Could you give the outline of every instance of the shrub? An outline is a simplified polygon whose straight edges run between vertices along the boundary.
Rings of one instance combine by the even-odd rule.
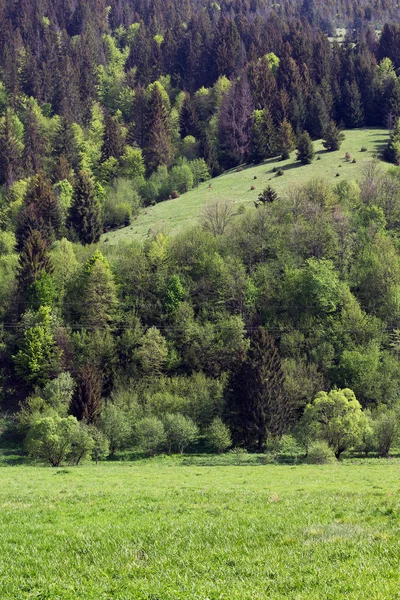
[[[139,195],[133,183],[127,179],[120,178],[113,181],[112,185],[108,186],[106,190],[106,195],[103,206],[103,213],[104,223],[106,227],[122,227],[130,224],[132,215],[137,214],[142,203]]]
[[[171,195],[171,199],[176,199],[180,197],[179,193],[177,193],[179,192],[175,190],[173,191],[172,191]]]
[[[131,434],[131,428],[127,420],[125,412],[120,407],[108,402],[103,409],[99,426],[101,431],[106,437],[109,443],[110,454],[114,455],[116,451],[123,448],[126,444]]]
[[[250,190],[253,191],[255,190],[255,187],[253,186],[251,186]]]
[[[372,424],[374,435],[378,450],[379,456],[384,458],[388,457],[391,448],[395,442],[399,439],[400,429],[399,416],[395,410],[388,410],[380,413]]]
[[[172,450],[178,450],[182,455],[186,447],[197,439],[198,435],[198,429],[195,423],[189,418],[181,414],[166,414],[164,420],[164,426],[167,446],[170,454],[172,453]]]
[[[206,181],[210,179],[210,175],[209,170],[207,164],[204,159],[196,159],[189,162],[188,165],[192,173],[193,177],[193,186],[196,187],[202,182]]]
[[[325,441],[318,441],[313,443],[312,443],[309,449],[307,457],[307,463],[312,464],[326,464],[331,463],[335,461],[335,456],[332,449],[328,445]]]
[[[28,453],[31,457],[45,460],[52,466],[59,466],[67,457],[70,453],[74,443],[79,443],[78,439],[80,435],[80,427],[75,417],[71,416],[63,418],[56,415],[40,418],[31,425],[25,442]]]
[[[368,147],[362,146],[360,151],[363,152],[367,152],[367,148]]]
[[[208,446],[211,449],[218,452],[219,454],[231,446],[232,442],[231,435],[229,429],[218,416],[212,422],[205,432],[205,439]]]
[[[357,162],[355,158],[352,160],[352,164],[356,164],[356,162]]]
[[[350,162],[351,158],[351,156],[349,152],[346,152],[345,154],[345,158],[346,162]]]
[[[157,417],[145,417],[136,423],[136,437],[139,447],[150,456],[152,456],[159,450],[166,440],[165,432],[163,423]]]
[[[90,430],[91,436],[93,440],[92,459],[95,460],[97,466],[99,460],[108,456],[109,454],[109,443],[107,438],[102,431],[91,425]]]
[[[80,422],[71,444],[71,448],[69,454],[69,460],[72,464],[77,465],[83,460],[91,455],[93,449],[95,444],[94,440],[91,434],[90,428],[82,422]]]
[[[243,171],[243,168],[241,167],[237,167],[236,170],[237,174],[238,173]]]
[[[183,165],[173,167],[170,172],[169,186],[171,190],[175,190],[179,193],[182,194],[189,191],[193,188],[194,180],[193,174],[188,164],[181,164]]]
[[[279,169],[276,174],[277,177],[283,176],[284,175],[284,171],[281,169]]]

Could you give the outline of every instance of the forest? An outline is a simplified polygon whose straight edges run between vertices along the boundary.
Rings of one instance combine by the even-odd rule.
[[[307,455],[312,442],[316,453],[333,453],[338,459],[347,449],[387,456],[400,435],[400,226],[400,12],[390,1],[286,1],[278,5],[265,0],[159,2],[83,0],[61,3],[50,0],[0,2],[0,348],[1,445],[17,441],[32,456],[58,467],[67,457],[76,464],[89,454],[96,460],[135,445],[151,456],[160,450],[181,453],[188,448],[221,452],[231,447],[261,452],[292,433]],[[176,237],[157,230],[142,240],[108,245],[104,232],[129,225],[145,207],[179,196],[220,173],[277,157],[287,158],[295,152],[304,165],[316,160],[312,140],[323,139],[327,152],[341,148],[343,129],[387,127],[391,137],[382,155],[368,163],[359,182],[341,180],[334,186],[320,179],[276,193],[272,184],[259,194],[255,207],[233,210],[229,203],[218,202]],[[338,27],[348,30],[343,42],[333,40]],[[394,165],[388,170],[381,169],[380,158]]]

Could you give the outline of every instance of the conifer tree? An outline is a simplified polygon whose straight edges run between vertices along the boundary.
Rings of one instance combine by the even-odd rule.
[[[21,294],[25,294],[31,285],[35,283],[43,272],[50,274],[54,271],[48,251],[48,245],[38,230],[33,230],[25,240],[22,251],[19,258],[18,279],[18,286]]]
[[[325,132],[324,136],[323,145],[328,151],[334,151],[339,150],[341,145],[345,138],[344,134],[340,130],[337,126],[334,121],[331,120],[328,127]]]
[[[183,139],[188,136],[198,137],[199,131],[198,132],[199,127],[198,118],[195,107],[192,102],[190,98],[189,94],[186,94],[182,106],[179,117],[179,126],[181,138]]]
[[[79,239],[84,245],[94,243],[98,241],[102,232],[101,211],[100,205],[95,192],[94,184],[87,171],[82,170],[77,174],[75,182],[73,203],[70,210],[70,215],[69,222]]]
[[[45,152],[45,145],[43,137],[41,133],[37,117],[34,109],[32,105],[30,105],[27,112],[25,127],[24,138],[23,164],[26,175],[31,176],[38,173],[42,169]]]
[[[233,379],[230,405],[233,436],[236,443],[244,443],[245,447],[261,452],[268,436],[280,436],[287,430],[291,421],[292,411],[284,390],[284,375],[282,369],[280,356],[272,338],[263,327],[259,327],[253,335],[247,357]]]
[[[169,165],[171,161],[173,150],[170,135],[170,129],[168,115],[164,104],[162,95],[159,84],[156,83],[152,88],[147,108],[145,145],[143,150],[145,162],[148,172],[150,173],[157,169],[161,165]]]
[[[34,177],[30,180],[24,200],[24,206],[18,220],[16,235],[19,248],[22,248],[24,241],[29,235],[32,230],[39,230],[45,241],[49,243],[55,240],[59,235],[62,221],[61,210],[59,203],[50,181],[42,170]]]
[[[11,109],[7,109],[6,113],[0,120],[0,185],[5,185],[10,188],[19,176],[21,171],[21,167],[23,146],[22,141],[18,137],[15,125],[15,121],[17,118]]]
[[[344,86],[343,97],[343,111],[346,127],[353,128],[362,126],[364,122],[364,114],[361,96],[356,80],[351,82],[346,81]]]
[[[85,364],[78,370],[77,377],[77,386],[71,404],[71,412],[77,419],[83,421],[88,424],[94,424],[100,416],[102,407],[102,377],[98,370],[90,364]]]
[[[292,126],[285,118],[281,124],[280,124],[278,137],[279,137],[278,145],[282,160],[285,160],[289,158],[290,154],[295,148],[295,137]]]
[[[311,164],[311,163],[315,156],[315,153],[313,143],[308,133],[309,132],[304,132],[298,137],[297,152],[297,159],[304,164]]]
[[[116,118],[107,113],[105,114],[104,125],[105,129],[104,134],[104,139],[102,149],[102,160],[104,161],[111,157],[115,157],[118,161],[124,153],[125,149],[125,137],[121,126],[118,122]]]

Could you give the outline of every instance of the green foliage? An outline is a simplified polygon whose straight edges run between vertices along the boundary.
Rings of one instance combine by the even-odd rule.
[[[14,358],[15,367],[17,374],[30,384],[46,384],[53,374],[58,373],[61,354],[55,343],[52,328],[50,307],[45,306],[41,306],[37,312],[35,325],[25,330],[20,344],[20,348]]]
[[[207,444],[213,451],[217,451],[219,454],[228,449],[232,445],[232,441],[230,431],[228,427],[223,422],[220,417],[215,417],[205,432],[205,439]]]
[[[315,155],[314,147],[308,132],[304,132],[298,137],[297,148],[297,158],[301,163],[306,164],[311,164],[312,160],[314,159]]]
[[[312,443],[308,451],[307,458],[307,463],[312,464],[317,464],[322,465],[331,463],[335,461],[335,455],[332,449],[326,441],[317,441]]]
[[[114,455],[116,451],[124,448],[127,444],[132,433],[130,425],[127,419],[127,414],[118,406],[109,402],[105,406],[102,412],[99,427],[106,437],[108,441],[110,454]]]
[[[170,454],[174,450],[182,454],[187,446],[188,446],[196,440],[198,436],[198,429],[194,422],[190,418],[180,414],[175,414],[167,413],[163,420],[166,443]]]
[[[71,455],[74,443],[78,447],[82,448],[81,435],[81,430],[79,424],[73,416],[69,416],[65,418],[55,415],[51,417],[43,417],[34,422],[30,428],[26,440],[26,447],[29,455],[33,457],[47,462],[54,467],[59,466],[67,458]]]
[[[328,127],[324,133],[324,137],[323,146],[329,151],[336,151],[340,149],[341,145],[345,138],[345,136],[336,125],[334,121],[331,120]]]
[[[86,171],[80,171],[77,176],[77,180],[74,190],[74,196],[73,203],[70,210],[70,223],[72,227],[82,244],[89,244],[98,242],[102,228],[100,208],[99,202],[96,196],[95,187],[89,175]]]
[[[92,455],[92,459],[96,462],[96,466],[100,459],[105,458],[109,455],[109,443],[107,438],[100,430],[95,427],[90,427],[90,434],[93,440]]]
[[[400,419],[398,410],[393,409],[391,410],[381,410],[372,423],[372,427],[379,455],[381,457],[387,458],[393,445],[399,440],[400,430]]]
[[[166,441],[166,437],[163,422],[156,417],[145,417],[137,422],[135,428],[136,439],[140,448],[150,456],[153,456],[163,445]]]
[[[361,406],[351,389],[344,389],[342,390],[331,390],[329,393],[325,392],[319,392],[311,404],[308,404],[304,413],[304,419],[315,423],[317,436],[326,441],[329,446],[333,451],[336,457],[339,458],[343,451],[357,444],[361,435],[363,422]]]

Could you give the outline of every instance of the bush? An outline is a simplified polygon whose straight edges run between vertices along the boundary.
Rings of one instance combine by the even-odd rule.
[[[69,460],[72,464],[77,465],[83,460],[91,455],[93,449],[95,444],[94,440],[91,434],[90,428],[82,422],[78,423],[78,428],[74,436],[71,444],[71,448],[69,454]]]
[[[390,449],[399,438],[400,432],[400,427],[399,416],[397,412],[393,410],[389,410],[380,413],[372,424],[374,435],[378,450],[379,456],[385,458],[389,456]]]
[[[150,456],[152,456],[159,450],[166,440],[165,432],[163,423],[157,417],[145,417],[136,423],[136,437],[139,447]]]
[[[179,195],[178,191],[174,190],[175,191],[172,191],[171,195],[171,199],[176,199],[180,197],[180,193]]]
[[[331,463],[335,461],[335,456],[333,451],[328,445],[325,441],[318,441],[313,443],[312,443],[309,449],[307,457],[307,463],[312,464],[327,464]]]
[[[193,187],[194,182],[194,178],[191,170],[188,164],[184,164],[180,166],[176,166],[171,169],[170,175],[169,186],[171,190],[175,190],[181,194],[190,191]]]
[[[107,187],[103,208],[103,213],[104,223],[106,227],[120,227],[129,225],[132,215],[137,214],[142,203],[139,195],[133,183],[127,179],[118,178],[111,185]]]
[[[229,429],[218,416],[212,422],[205,432],[205,440],[208,447],[214,451],[216,451],[220,454],[232,445],[232,441],[230,431]]]
[[[367,152],[367,148],[368,147],[362,146],[360,151],[363,152]]]
[[[63,418],[56,415],[40,418],[34,422],[30,428],[25,442],[28,453],[31,457],[45,460],[52,466],[58,466],[70,455],[73,444],[79,445],[79,440],[81,433],[79,424],[74,416],[70,416]]]
[[[93,440],[92,459],[98,464],[99,459],[107,457],[109,454],[109,443],[107,438],[102,431],[91,425],[90,430],[91,436]]]
[[[277,177],[283,176],[284,175],[284,171],[281,169],[279,169],[276,174]]]
[[[108,439],[110,454],[114,455],[116,451],[123,448],[126,444],[131,434],[131,428],[127,420],[125,412],[120,408],[108,401],[102,412],[99,427],[106,437]]]
[[[209,170],[207,164],[204,159],[196,159],[189,162],[188,165],[192,173],[193,177],[193,186],[196,187],[202,182],[206,181],[210,179],[210,175]]]
[[[186,447],[197,439],[198,435],[198,429],[195,423],[189,418],[181,414],[166,414],[164,420],[164,429],[169,453],[171,454],[173,450],[177,450],[182,455]]]

